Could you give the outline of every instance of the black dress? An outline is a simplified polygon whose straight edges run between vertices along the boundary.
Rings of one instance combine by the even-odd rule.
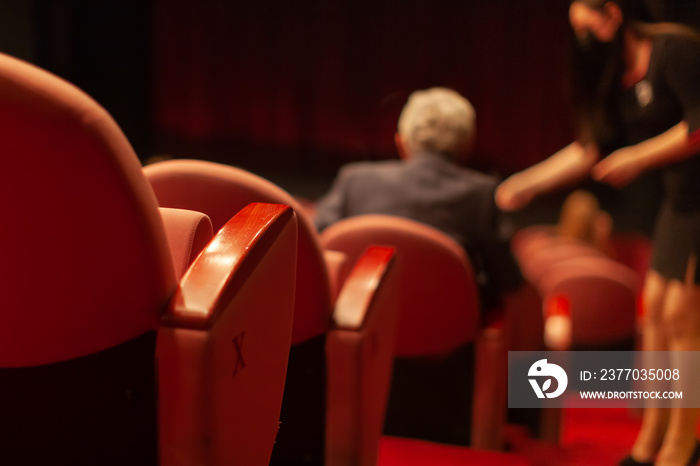
[[[622,145],[633,145],[660,134],[681,121],[688,122],[690,137],[695,140],[700,136],[700,44],[682,37],[666,35],[654,39],[648,71],[644,79],[632,87],[620,90],[618,103],[622,122]],[[685,280],[689,259],[697,255],[700,250],[700,157],[694,155],[689,158],[662,168],[664,197],[655,227],[653,240],[654,246],[651,267],[667,279]],[[694,275],[694,283],[700,283],[700,269],[696,268]]]

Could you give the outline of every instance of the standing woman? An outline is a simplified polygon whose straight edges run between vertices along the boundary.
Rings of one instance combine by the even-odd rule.
[[[502,210],[517,210],[540,194],[582,180],[588,176],[616,187],[623,187],[646,171],[661,168],[663,177],[664,197],[654,234],[654,252],[644,289],[645,325],[642,346],[647,351],[700,351],[700,207],[700,100],[700,37],[696,31],[678,24],[645,22],[640,0],[574,0],[570,6],[569,18],[577,40],[578,66],[574,71],[576,98],[579,114],[577,140],[542,162],[505,180],[496,191],[496,202]],[[626,465],[648,464],[667,465],[696,464],[700,457],[700,448],[695,436],[700,410],[695,408],[651,408],[645,410],[641,429],[628,457],[620,463]]]

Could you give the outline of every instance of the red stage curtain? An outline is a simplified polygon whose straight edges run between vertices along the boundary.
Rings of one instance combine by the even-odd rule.
[[[280,2],[260,0],[197,0],[185,1],[153,0],[153,114],[156,140],[162,149],[179,156],[208,156],[181,152],[217,147],[231,163],[246,163],[247,151],[236,151],[237,147],[279,148],[294,154],[290,163],[308,167],[328,167],[350,160],[394,157],[393,134],[400,109],[411,90],[438,85],[452,87],[468,97],[477,109],[478,151],[474,164],[506,175],[542,159],[571,140],[567,81],[570,34],[567,18],[567,0],[299,0]],[[259,164],[276,162],[263,150]],[[322,154],[334,154],[330,161]]]

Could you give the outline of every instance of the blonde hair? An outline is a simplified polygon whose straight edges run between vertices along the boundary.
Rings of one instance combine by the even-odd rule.
[[[445,153],[455,157],[469,150],[474,142],[476,129],[475,124],[476,117],[474,109],[470,102],[454,90],[436,87],[412,93],[402,111],[398,123],[398,131],[410,154],[420,151],[431,151]]]

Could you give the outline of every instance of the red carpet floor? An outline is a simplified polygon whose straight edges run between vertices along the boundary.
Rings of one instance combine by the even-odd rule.
[[[507,439],[513,452],[519,457],[528,460],[530,464],[540,466],[561,466],[614,465],[627,454],[636,436],[640,423],[638,413],[623,408],[607,409],[569,409],[563,410],[562,433],[560,444],[556,445],[531,438],[521,428],[508,428]]]
[[[509,452],[505,453],[486,452],[420,441],[387,437],[383,437],[379,458],[379,466],[451,466],[474,465],[497,466],[589,466],[616,465],[620,459],[627,455],[639,428],[640,421],[636,412],[621,408],[607,408],[603,409],[581,408],[575,409],[567,408],[562,411],[561,440],[558,444],[550,443],[532,438],[523,427],[509,426],[506,433]]]

